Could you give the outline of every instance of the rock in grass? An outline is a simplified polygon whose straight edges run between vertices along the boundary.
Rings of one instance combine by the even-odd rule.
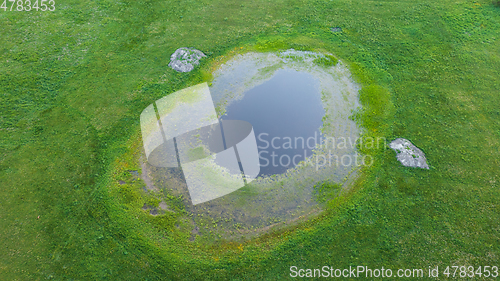
[[[207,56],[202,52],[193,48],[182,47],[176,50],[171,56],[171,60],[168,66],[175,70],[179,72],[189,72],[193,70],[195,65],[198,65],[201,58]]]
[[[342,28],[340,27],[334,27],[330,28],[330,31],[334,33],[338,33],[342,32]]]
[[[416,167],[424,169],[429,169],[424,153],[420,149],[415,146],[408,140],[402,138],[398,138],[390,143],[389,145],[397,154],[397,158],[400,163],[404,166],[411,167]]]

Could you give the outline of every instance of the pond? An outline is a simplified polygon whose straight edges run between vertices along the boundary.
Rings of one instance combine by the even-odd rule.
[[[342,192],[344,184],[363,163],[356,149],[356,144],[361,132],[356,123],[349,118],[360,106],[358,99],[359,86],[353,81],[346,65],[320,53],[289,50],[275,53],[249,53],[237,55],[214,72],[214,80],[209,84],[210,94],[220,121],[240,120],[252,126],[255,134],[259,156],[260,170],[258,177],[247,182],[244,187],[216,199],[193,205],[186,183],[185,175],[176,168],[157,168],[144,164],[143,171],[158,189],[168,189],[173,195],[183,195],[185,207],[191,215],[194,239],[208,241],[249,237],[296,223],[318,214],[322,205],[318,203],[316,185],[326,181],[338,184],[336,190],[330,190],[330,197]]]

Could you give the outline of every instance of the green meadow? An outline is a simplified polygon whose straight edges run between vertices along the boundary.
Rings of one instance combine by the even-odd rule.
[[[437,267],[441,269],[440,279],[458,279],[441,275],[446,266],[500,266],[500,6],[490,0],[466,1],[374,1],[346,0],[204,1],[56,0],[56,11],[20,12],[0,9],[0,280],[280,280],[290,278],[290,267],[305,268],[364,266],[375,268],[407,269]],[[217,241],[207,244],[189,240],[189,223],[183,218],[189,215],[176,195],[147,193],[142,188],[147,184],[129,171],[141,171],[139,152],[142,146],[139,116],[144,108],[168,94],[212,79],[211,71],[235,54],[250,51],[277,51],[291,48],[335,54],[318,63],[328,66],[339,60],[348,66],[355,81],[361,85],[360,98],[363,109],[352,116],[365,130],[364,137],[392,139],[400,137],[408,139],[425,152],[430,170],[403,167],[396,159],[394,151],[385,147],[361,149],[375,159],[374,165],[363,169],[347,193],[334,198],[337,185],[325,182],[318,188],[325,210],[310,220],[242,241]],[[207,55],[191,73],[178,73],[167,66],[172,53],[179,47],[195,47]],[[152,217],[140,208],[145,204],[158,206],[158,196],[163,196],[174,212]]]

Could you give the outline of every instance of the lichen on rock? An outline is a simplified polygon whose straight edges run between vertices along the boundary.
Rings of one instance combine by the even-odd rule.
[[[429,169],[426,159],[425,154],[408,140],[403,138],[398,138],[389,144],[390,148],[397,152],[397,159],[403,166],[412,167],[416,167],[424,169]]]
[[[168,66],[175,70],[179,72],[189,72],[193,70],[195,66],[199,64],[199,60],[204,57],[206,57],[205,53],[193,48],[183,47],[176,50],[171,56],[171,60]]]

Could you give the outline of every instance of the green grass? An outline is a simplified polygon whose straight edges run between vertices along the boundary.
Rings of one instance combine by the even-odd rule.
[[[452,265],[499,265],[500,245],[499,175],[500,103],[500,9],[488,1],[307,1],[196,1],[182,2],[148,1],[101,1],[59,1],[55,12],[0,12],[0,238],[0,275],[2,280],[59,280],[282,279],[288,277],[290,265],[307,268],[327,265],[342,268],[352,265],[393,268],[422,268]],[[150,218],[141,208],[141,200],[152,200],[127,171],[141,168],[130,152],[140,146],[138,131],[140,112],[152,102],[170,93],[209,80],[210,74],[201,70],[220,56],[230,54],[241,47],[260,51],[288,48],[328,51],[348,65],[363,89],[360,94],[365,110],[356,116],[367,129],[366,136],[409,139],[426,153],[431,170],[420,170],[402,167],[391,150],[364,151],[376,156],[376,164],[361,177],[351,194],[330,202],[328,211],[317,219],[279,233],[272,233],[245,243],[224,243],[206,248],[189,244],[174,246],[184,238],[169,230],[186,224],[173,214]],[[193,73],[177,73],[167,67],[170,55],[180,46],[198,48],[209,55]],[[336,26],[342,27],[343,33],[333,33],[328,30]],[[117,178],[128,182],[119,186]]]
[[[325,57],[323,58],[318,58],[314,60],[314,63],[318,64],[316,65],[324,66],[328,67],[336,65],[338,62],[338,60],[333,56],[329,55],[325,55]]]

